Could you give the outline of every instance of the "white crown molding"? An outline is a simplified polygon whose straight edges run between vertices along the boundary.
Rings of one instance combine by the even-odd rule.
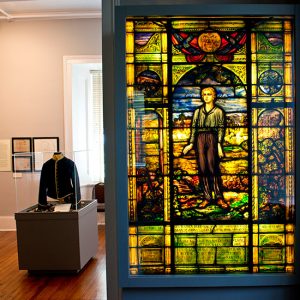
[[[0,15],[0,20],[14,21],[27,20],[44,20],[65,19],[73,19],[92,18],[102,18],[102,12],[93,11],[75,12],[52,12],[38,13],[16,14],[9,14],[4,11],[5,10],[0,9],[0,13],[2,16]]]

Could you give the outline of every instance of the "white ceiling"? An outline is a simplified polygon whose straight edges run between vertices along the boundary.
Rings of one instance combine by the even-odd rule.
[[[0,0],[0,19],[7,19],[11,20],[18,19],[30,19],[37,18],[41,19],[48,18],[86,18],[101,17],[102,5],[102,0]]]

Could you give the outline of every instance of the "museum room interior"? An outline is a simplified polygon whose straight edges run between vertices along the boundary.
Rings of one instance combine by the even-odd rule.
[[[300,8],[296,1],[212,0],[0,0],[0,191],[0,299],[26,300],[33,299],[131,300],[230,299],[295,300],[299,289],[299,213],[297,209],[300,164],[297,155],[299,144],[296,133],[300,125],[298,104],[300,80],[297,50],[300,46]]]

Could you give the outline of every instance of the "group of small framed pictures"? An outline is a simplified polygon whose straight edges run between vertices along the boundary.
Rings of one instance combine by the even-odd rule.
[[[57,137],[13,137],[12,140],[13,172],[37,172],[41,171],[44,162],[51,158],[54,152],[59,152],[59,138]]]

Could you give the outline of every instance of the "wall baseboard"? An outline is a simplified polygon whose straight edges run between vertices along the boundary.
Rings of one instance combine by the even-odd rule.
[[[0,216],[0,231],[15,231],[16,229],[16,224],[14,216]]]

